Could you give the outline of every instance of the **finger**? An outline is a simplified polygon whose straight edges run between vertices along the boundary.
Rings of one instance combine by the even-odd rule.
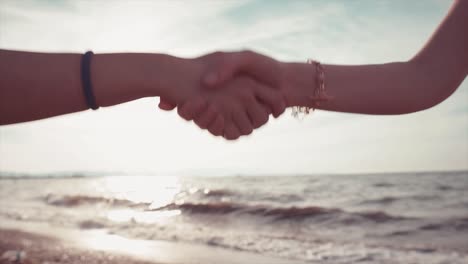
[[[233,120],[238,129],[242,135],[248,135],[252,133],[253,131],[253,125],[249,119],[249,118],[246,112],[240,110],[233,113]]]
[[[187,120],[191,120],[195,118],[197,116],[207,107],[207,103],[206,100],[200,97],[196,97],[196,98],[190,100],[184,103],[180,106],[178,108],[178,114],[182,117]]]
[[[260,81],[277,88],[281,87],[282,73],[279,62],[269,57],[250,51],[226,53],[220,56],[224,56],[220,63],[216,67],[216,68],[204,75],[203,82],[205,85],[210,87],[217,86],[230,80],[235,77],[239,73],[245,73],[250,75]]]
[[[284,97],[277,91],[265,86],[259,86],[259,88],[255,90],[256,100],[269,107],[270,110],[275,118],[280,116],[285,111],[286,107],[286,103]]]
[[[214,72],[209,72],[202,78],[203,84],[209,87],[212,87],[217,85],[221,83],[219,80],[219,74],[220,73],[212,71]]]
[[[220,114],[218,114],[215,119],[208,127],[208,131],[215,136],[221,136],[223,135],[224,125],[224,119],[222,115]]]
[[[237,58],[232,58],[233,61],[224,61],[218,64],[215,69],[205,74],[202,80],[204,85],[208,87],[217,87],[226,82],[234,78],[234,77],[238,72],[242,71],[242,64],[236,62]]]
[[[217,110],[213,105],[208,105],[205,110],[199,113],[199,115],[194,117],[194,121],[199,127],[203,129],[207,129],[210,124],[215,120],[219,112]]]
[[[261,106],[258,102],[255,102],[248,105],[247,108],[248,117],[249,117],[255,129],[260,127],[265,124],[268,120],[269,113],[268,110]]]
[[[241,134],[236,125],[230,120],[229,122],[225,123],[224,136],[227,140],[234,140],[239,138]]]
[[[331,96],[324,94],[326,95],[316,96],[310,96],[309,98],[313,100],[314,101],[320,102],[332,100],[335,98],[332,96]]]
[[[242,63],[242,67],[239,68],[244,72],[252,76],[256,79],[275,88],[279,89],[282,85],[282,81],[283,77],[282,75],[281,64],[273,58],[251,51],[242,51],[242,59],[237,61],[238,62]],[[222,76],[219,77],[222,78]]]
[[[215,87],[233,78],[240,69],[237,65],[243,65],[236,61],[240,59],[239,56],[233,56],[233,53],[219,52],[212,53],[208,56],[213,56],[216,62],[212,65],[207,73],[203,75],[202,79],[202,83],[206,86],[211,87]]]
[[[169,111],[174,109],[176,106],[176,104],[172,103],[165,99],[161,97],[160,100],[159,104],[158,105],[161,110]]]

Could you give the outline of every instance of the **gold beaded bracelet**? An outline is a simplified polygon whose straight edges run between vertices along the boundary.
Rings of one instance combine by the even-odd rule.
[[[312,99],[312,107],[304,106],[294,106],[292,109],[292,117],[298,117],[300,113],[306,115],[313,111],[320,105],[320,101],[325,101],[329,98],[326,94],[325,78],[325,74],[324,69],[320,62],[308,58],[307,63],[315,65],[316,71],[316,87],[313,96],[309,97]]]

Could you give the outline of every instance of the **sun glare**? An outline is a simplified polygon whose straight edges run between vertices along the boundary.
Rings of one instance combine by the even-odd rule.
[[[142,256],[143,255],[152,255],[154,250],[150,246],[150,244],[143,241],[139,241],[128,239],[115,235],[111,235],[100,232],[95,232],[91,235],[80,237],[81,244],[94,249],[110,251],[114,251],[116,252]]]
[[[136,203],[146,203],[150,204],[151,208],[156,208],[164,206],[172,202],[177,194],[181,191],[179,180],[177,177],[134,176],[133,176],[131,177],[109,177],[105,178],[103,184],[101,185],[102,191],[112,195],[115,199],[124,199]]]
[[[145,209],[153,209],[163,207],[174,202],[175,198],[182,191],[178,177],[163,177],[141,176],[134,176],[130,177],[106,177],[94,187],[106,195],[115,199],[119,199],[129,201],[138,205],[145,205]],[[110,220],[116,222],[130,222],[148,223],[163,222],[170,218],[181,214],[180,210],[156,211],[143,211],[135,209],[117,209],[106,212],[106,217]]]
[[[158,211],[160,212],[148,211],[144,212],[127,209],[123,209],[121,210],[115,210],[111,211],[107,214],[107,218],[112,221],[117,222],[129,222],[148,223],[163,222],[174,216],[177,216],[181,214],[181,210]]]

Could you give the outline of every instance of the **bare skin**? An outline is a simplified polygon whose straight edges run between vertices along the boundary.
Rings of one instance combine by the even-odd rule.
[[[314,65],[303,63],[292,63],[280,62],[266,56],[250,51],[233,52],[224,54],[225,59],[213,69],[205,74],[203,80],[205,85],[209,87],[222,87],[225,82],[240,74],[248,74],[257,80],[281,89],[286,97],[287,106],[314,106],[318,109],[341,112],[380,115],[394,115],[412,113],[430,108],[442,102],[456,90],[468,74],[468,1],[464,0],[455,1],[448,14],[421,50],[410,61],[373,65],[364,65],[348,66],[323,64],[326,77],[326,87],[327,93],[332,99],[323,101],[317,107],[317,98],[311,99],[316,86],[316,70]],[[162,100],[161,105],[163,109],[170,109],[175,106]],[[194,116],[194,120],[204,116],[203,111]]]
[[[281,93],[252,80],[246,76],[237,78],[227,83],[226,88],[221,91],[207,90],[202,87],[200,80],[202,75],[217,59],[217,55],[208,55],[193,59],[184,59],[161,54],[120,53],[122,54],[95,54],[91,62],[91,75],[94,93],[98,105],[102,107],[111,106],[145,97],[162,96],[174,104],[183,105],[190,100],[191,105],[178,113],[185,119],[192,119],[191,114],[195,111],[206,111],[205,119],[197,120],[197,124],[210,130],[215,135],[222,135],[229,139],[236,139],[242,134],[249,134],[255,128],[267,122],[270,109],[279,115],[284,111],[285,105]],[[40,53],[0,50],[0,124],[9,124],[30,121],[70,113],[87,110],[80,75],[81,54],[64,54]],[[268,104],[272,108],[264,108]]]
[[[315,67],[309,64],[280,62],[266,56],[250,51],[229,53],[218,52],[193,59],[184,59],[158,54],[97,54],[93,60],[93,82],[98,105],[109,106],[149,96],[161,96],[160,109],[170,110],[177,106],[180,115],[216,135],[221,135],[228,139],[235,139],[252,131],[267,122],[269,113],[279,116],[286,106],[316,106],[317,101],[328,98],[311,98],[316,86]],[[342,112],[383,115],[411,113],[433,107],[451,95],[465,78],[468,72],[468,0],[455,0],[449,13],[422,49],[410,61],[373,65],[344,66],[324,64],[327,92],[332,99],[320,103],[319,109]],[[0,125],[28,121],[85,110],[86,106],[82,93],[79,72],[80,54],[52,54],[21,52],[0,50]],[[224,88],[207,90],[202,86]]]

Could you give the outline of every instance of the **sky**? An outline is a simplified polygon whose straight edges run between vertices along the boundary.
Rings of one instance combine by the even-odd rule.
[[[37,121],[0,127],[0,171],[34,173],[67,172],[117,172],[165,175],[241,175],[349,173],[449,170],[468,170],[468,81],[465,81],[447,101],[425,111],[401,116],[372,116],[318,111],[300,120],[293,118],[288,112],[248,136],[234,142],[228,142],[199,129],[194,124],[179,118],[176,112],[164,112],[157,109],[158,98],[147,98],[112,107],[78,113]],[[250,49],[266,54],[280,60],[303,62],[310,58],[333,64],[371,64],[408,60],[421,48],[448,11],[452,1],[433,0],[419,1],[392,0],[378,1],[307,1],[254,0],[158,1],[0,0],[0,48],[30,51],[81,53],[91,49],[96,53],[125,52],[164,53],[184,57],[195,57],[212,51]]]

